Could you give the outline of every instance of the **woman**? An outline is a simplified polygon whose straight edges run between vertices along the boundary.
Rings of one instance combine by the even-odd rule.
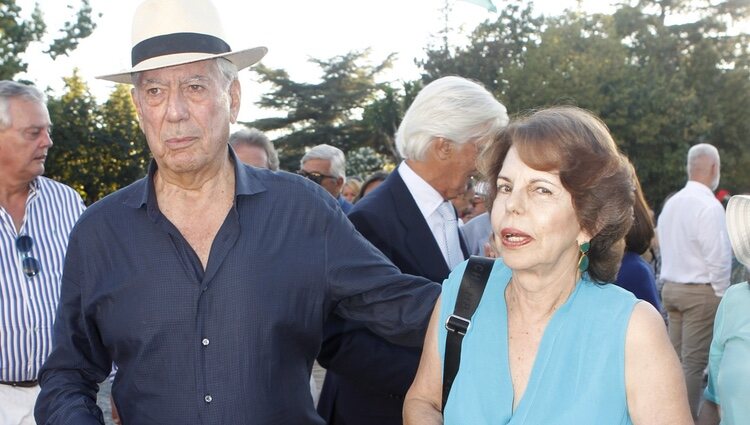
[[[601,283],[614,280],[623,251],[622,239],[632,223],[633,187],[627,162],[621,157],[605,125],[589,113],[575,107],[558,107],[540,111],[507,126],[483,156],[485,174],[496,183],[489,195],[494,243],[502,260],[496,261],[482,298],[462,345],[461,364],[444,411],[446,424],[692,424],[679,362],[669,341],[662,318],[649,303],[639,301],[630,293],[614,285]],[[441,372],[446,332],[442,325],[453,310],[459,283],[466,264],[460,265],[444,283],[442,301],[435,307],[418,372],[405,401],[405,424],[441,424]]]
[[[342,188],[341,195],[345,200],[354,205],[356,199],[359,194],[362,185],[362,181],[356,177],[348,177]]]
[[[747,281],[731,286],[726,292],[718,308],[714,324],[714,333],[709,356],[709,380],[704,395],[706,399],[701,409],[698,421],[698,425],[737,425],[750,423],[750,288]],[[726,212],[728,233],[736,257],[745,266],[750,267],[750,196],[739,195],[732,197],[729,201]]]
[[[359,193],[356,197],[354,203],[358,202],[359,200],[377,187],[388,177],[389,173],[384,171],[377,171],[368,176],[367,178],[362,184]]]
[[[651,303],[657,311],[661,311],[661,305],[657,294],[655,277],[650,265],[640,256],[649,251],[655,232],[650,210],[644,196],[634,168],[631,167],[635,188],[634,221],[625,238],[625,251],[615,284],[633,293],[637,298]]]

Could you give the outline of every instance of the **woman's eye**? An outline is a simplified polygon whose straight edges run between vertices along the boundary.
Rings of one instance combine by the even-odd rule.
[[[538,193],[546,195],[551,195],[552,193],[550,190],[544,187],[538,187],[534,190]]]
[[[512,191],[512,187],[508,184],[500,183],[502,184],[498,184],[497,188],[497,192],[500,193],[509,193]]]

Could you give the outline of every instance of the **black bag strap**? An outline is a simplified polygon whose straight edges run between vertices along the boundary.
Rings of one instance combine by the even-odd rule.
[[[459,369],[462,341],[471,324],[471,319],[476,310],[481,299],[494,263],[495,259],[476,256],[471,256],[464,272],[457,296],[453,314],[448,317],[445,324],[447,331],[443,371],[443,382],[442,405],[444,410],[453,383]]]

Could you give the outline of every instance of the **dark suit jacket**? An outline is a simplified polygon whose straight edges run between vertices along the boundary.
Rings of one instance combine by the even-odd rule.
[[[328,370],[318,406],[318,411],[328,424],[373,425],[401,425],[403,399],[414,378],[422,349],[406,348],[389,343],[358,324],[332,317],[326,324],[326,336],[318,360]],[[398,172],[394,171],[379,187],[355,204],[348,216],[359,232],[386,255],[402,272],[425,277],[441,284],[450,271],[428,225]],[[461,240],[465,258],[467,253],[466,244]]]

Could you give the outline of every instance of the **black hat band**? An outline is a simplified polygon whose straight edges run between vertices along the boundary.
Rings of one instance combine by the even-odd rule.
[[[232,52],[230,46],[220,38],[205,34],[195,33],[172,33],[153,37],[140,42],[133,47],[131,53],[131,62],[133,67],[142,62],[151,58],[173,54],[186,53],[196,53],[219,54]]]

